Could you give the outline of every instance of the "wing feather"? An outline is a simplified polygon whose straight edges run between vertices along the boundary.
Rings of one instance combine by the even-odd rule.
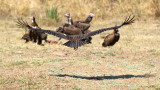
[[[17,26],[20,28],[27,28],[31,30],[37,30],[41,32],[45,32],[45,33],[49,34],[62,38],[69,40],[73,39],[72,38],[71,36],[63,35],[65,34],[61,33],[55,31],[47,30],[39,28],[33,28],[30,26],[29,26],[27,22],[21,19],[17,19]]]
[[[86,34],[76,35],[65,35],[61,33],[49,30],[40,29],[36,29],[29,26],[27,22],[25,22],[22,20],[18,20],[18,22],[17,23],[19,27],[24,28],[25,27],[26,28],[27,26],[28,29],[35,30],[39,30],[40,32],[44,32],[55,36],[69,40],[73,40],[75,38],[78,40],[84,39],[90,37],[101,33],[108,30],[117,29],[125,25],[130,25],[128,24],[134,23],[135,19],[134,20],[134,15],[131,19],[130,17],[132,16],[129,16],[129,17],[125,19],[123,23],[121,25],[108,28],[100,29]]]
[[[134,23],[135,19],[134,18],[135,16],[132,17],[132,19],[130,15],[129,17],[127,17],[121,25],[113,27],[101,29],[94,31],[84,35],[84,37],[79,37],[83,39],[83,38],[87,38],[93,36],[97,34],[99,34],[103,32],[108,30],[117,29],[125,25],[130,25],[128,24]]]
[[[33,30],[37,30],[41,32],[45,32],[45,33],[59,37],[64,39],[71,40],[73,38],[68,37],[70,36],[65,35],[62,33],[61,33],[54,31],[42,29],[38,29],[30,27],[28,27],[28,29]]]

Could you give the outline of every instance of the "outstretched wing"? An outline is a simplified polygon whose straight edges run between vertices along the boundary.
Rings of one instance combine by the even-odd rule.
[[[135,19],[134,20],[134,15],[131,19],[130,17],[129,15],[129,17],[125,19],[125,20],[121,25],[113,27],[101,29],[85,34],[77,35],[65,35],[61,33],[49,30],[39,29],[33,28],[29,26],[27,22],[23,21],[22,19],[18,19],[17,25],[21,28],[27,28],[31,30],[38,30],[38,31],[47,33],[55,36],[69,40],[72,40],[76,38],[78,40],[79,40],[93,36],[97,34],[99,34],[105,31],[114,29],[119,28],[125,25],[130,25],[128,24],[134,23]]]
[[[94,31],[82,36],[82,35],[78,37],[87,38],[93,36],[97,34],[99,34],[105,31],[114,29],[118,28],[117,29],[125,25],[130,25],[128,24],[134,23],[135,20],[133,15],[132,19],[130,15],[129,17],[125,19],[125,20],[121,25],[113,27],[107,28],[102,29]]]
[[[49,30],[46,30],[38,28],[33,28],[30,26],[29,26],[27,22],[20,18],[21,19],[17,19],[17,26],[20,28],[27,28],[31,30],[38,30],[40,32],[44,32],[48,34],[49,34],[62,38],[69,40],[72,40],[72,36],[65,35],[62,33],[57,32]]]

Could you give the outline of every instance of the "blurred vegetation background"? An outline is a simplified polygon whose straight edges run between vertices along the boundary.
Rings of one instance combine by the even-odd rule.
[[[5,18],[3,17],[10,18],[25,17],[34,16],[44,22],[39,22],[47,25],[60,24],[64,23],[65,19],[64,14],[69,12],[74,20],[85,19],[89,13],[93,13],[95,14],[94,21],[98,22],[102,22],[106,20],[109,20],[115,18],[124,17],[132,14],[136,16],[140,19],[155,18],[156,18],[160,17],[159,0],[0,0],[0,18]]]

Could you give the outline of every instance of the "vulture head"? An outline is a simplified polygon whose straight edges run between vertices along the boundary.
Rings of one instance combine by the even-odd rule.
[[[68,18],[70,18],[70,13],[66,13],[65,16]]]
[[[91,13],[87,16],[92,17],[95,15],[92,13]]]
[[[28,18],[32,20],[32,22],[35,21],[35,17],[33,16],[32,16]]]
[[[85,23],[89,23],[88,24],[91,22],[94,15],[93,13],[90,13],[87,18],[86,17]]]

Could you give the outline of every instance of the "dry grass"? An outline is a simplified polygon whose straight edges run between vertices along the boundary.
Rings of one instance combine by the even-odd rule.
[[[159,63],[160,55],[160,50],[159,46],[160,40],[160,26],[158,21],[152,19],[148,19],[145,21],[137,21],[132,25],[121,28],[120,31],[121,37],[119,42],[114,46],[110,48],[105,48],[101,47],[103,40],[100,36],[105,35],[112,31],[109,31],[100,35],[93,36],[93,44],[87,45],[81,47],[76,51],[60,44],[53,45],[45,44],[45,46],[38,46],[31,42],[27,44],[23,43],[26,42],[20,39],[24,33],[24,30],[17,28],[12,20],[1,20],[0,23],[0,37],[1,35],[0,42],[0,88],[4,90],[13,89],[41,89],[72,90],[107,90],[105,89],[112,90],[122,89],[125,90],[132,89],[138,90],[143,89],[147,90],[156,89],[160,88],[160,73],[160,61]],[[110,21],[113,23],[105,22],[107,23],[92,24],[91,30],[95,30],[99,28],[113,26],[121,23],[119,22],[124,20],[115,18],[115,20]],[[42,28],[55,30],[56,27],[49,27],[40,25]],[[58,38],[49,35],[48,40],[57,40]],[[65,43],[65,40],[60,41]],[[149,75],[154,75],[152,77]]]
[[[160,24],[158,20],[154,20],[153,17],[159,17],[159,5],[158,0],[90,0],[23,0],[0,0],[0,16],[1,14],[0,24],[0,89],[4,90],[13,89],[38,89],[42,90],[46,89],[65,90],[115,90],[119,89],[126,90],[155,90],[160,88],[160,61],[159,63],[160,55],[160,46],[159,48],[160,40]],[[102,37],[112,32],[113,31],[108,31],[99,35],[93,36],[93,43],[79,48],[77,51],[64,46],[62,44],[57,44],[53,45],[45,44],[45,46],[39,46],[31,42],[25,44],[23,40],[20,39],[25,31],[16,27],[14,20],[18,17],[23,17],[36,16],[38,24],[42,28],[54,30],[63,23],[65,22],[64,14],[70,12],[73,18],[77,20],[86,18],[87,14],[91,12],[95,14],[95,16],[91,24],[90,30],[95,30],[101,28],[113,26],[116,24],[120,24],[128,14],[132,14],[136,15],[137,21],[132,25],[121,28],[120,31],[121,37],[119,42],[115,46],[108,48],[103,48],[101,45],[103,41]],[[46,10],[54,7],[58,7],[58,24],[53,24],[54,22],[46,16]],[[58,38],[49,35],[48,40],[57,40]],[[61,40],[61,43],[65,43],[65,40]]]
[[[71,15],[73,18],[74,19],[83,19],[91,12],[95,14],[94,20],[97,21],[101,21],[110,19],[114,17],[120,17],[125,16],[129,14],[133,14],[141,18],[146,18],[159,17],[160,13],[159,8],[159,4],[158,0],[75,0],[30,0],[1,0],[0,3],[0,15],[2,16],[9,17],[13,17],[15,18],[20,17],[24,17],[35,16],[40,19],[48,22],[42,22],[42,24],[51,25],[55,24],[54,20],[51,19],[47,17],[47,13],[46,12],[47,10],[52,8],[53,7],[58,9],[58,16],[59,20],[58,24],[60,24],[61,25],[65,20],[64,14],[67,13],[71,13]]]

